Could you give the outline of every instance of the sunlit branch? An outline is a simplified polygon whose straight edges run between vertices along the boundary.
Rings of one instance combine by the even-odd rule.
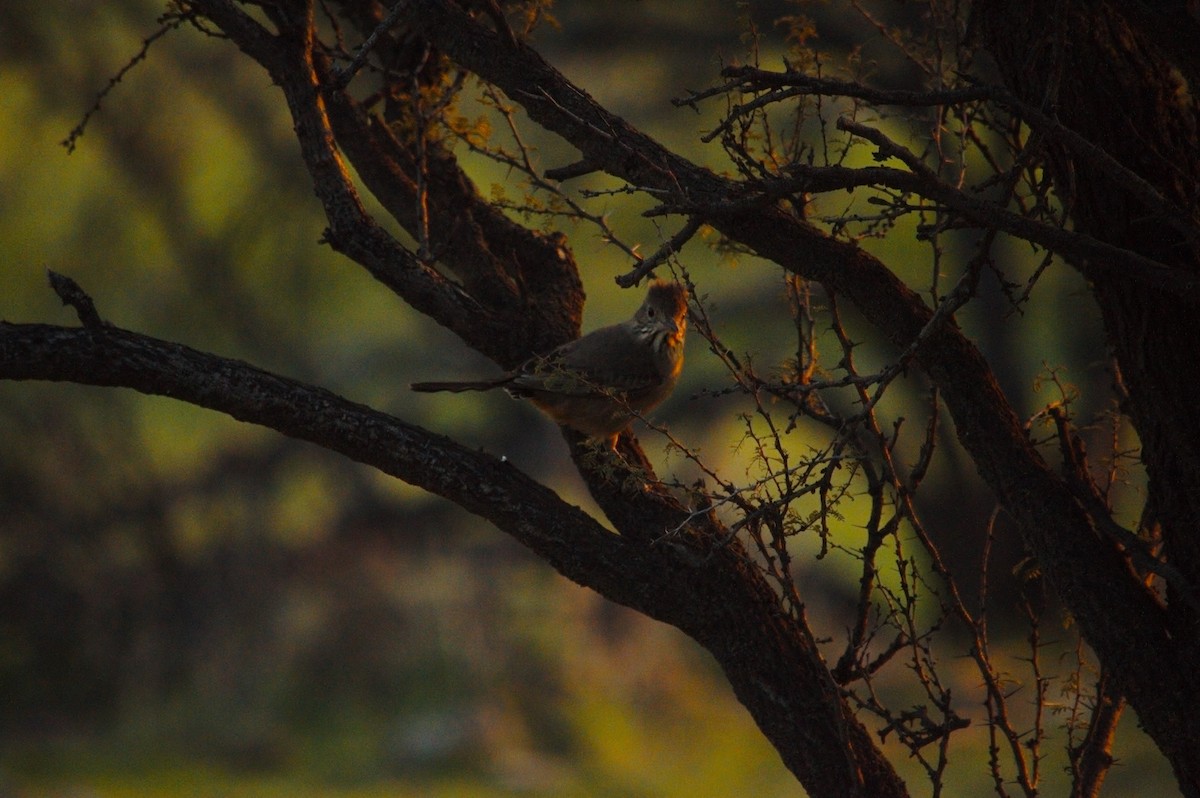
[[[1084,737],[1079,745],[1068,750],[1072,780],[1070,798],[1097,798],[1108,773],[1115,762],[1112,751],[1118,723],[1125,707],[1125,701],[1106,672],[1102,671],[1095,687],[1094,704],[1089,724]]]
[[[1145,205],[1150,212],[1159,215],[1192,242],[1200,241],[1200,225],[1196,217],[1168,200],[1146,180],[1120,163],[1100,147],[1039,109],[1023,102],[1003,87],[980,84],[945,89],[919,90],[881,89],[854,82],[813,76],[793,71],[777,72],[749,66],[724,68],[722,75],[730,80],[719,86],[692,94],[674,104],[695,106],[699,101],[733,91],[767,91],[752,102],[735,105],[721,126],[727,127],[736,116],[798,96],[848,97],[877,105],[920,107],[948,106],[983,101],[995,102],[1036,130],[1060,142],[1084,162],[1098,167]]]
[[[616,283],[622,287],[630,287],[636,284],[659,266],[678,253],[682,248],[698,231],[702,225],[700,218],[690,217],[683,227],[657,250],[648,257],[642,260],[635,269],[616,278]]]

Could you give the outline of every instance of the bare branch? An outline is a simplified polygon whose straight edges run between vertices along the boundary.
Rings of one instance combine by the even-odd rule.
[[[92,328],[108,326],[106,322],[100,317],[90,296],[71,278],[60,274],[51,270],[47,270],[49,282],[52,288],[62,301],[65,306],[70,306],[74,308],[82,324],[86,327]]]
[[[1070,798],[1098,798],[1105,779],[1114,762],[1112,748],[1119,720],[1124,710],[1125,702],[1106,674],[1102,673],[1095,688],[1094,705],[1091,719],[1085,736],[1078,746],[1069,751],[1072,779]]]
[[[1088,235],[1067,230],[1030,219],[968,194],[942,181],[913,153],[873,128],[841,118],[839,127],[867,139],[878,147],[882,155],[901,159],[912,170],[907,172],[886,167],[868,167],[857,169],[842,167],[814,167],[796,164],[787,167],[795,180],[763,181],[765,199],[803,191],[820,192],[863,186],[881,185],[922,196],[939,203],[983,227],[992,227],[1040,245],[1101,270],[1120,273],[1124,276],[1173,293],[1200,298],[1200,277],[1123,248],[1100,241]],[[753,201],[747,198],[742,202],[749,206]]]
[[[159,18],[160,28],[144,39],[138,52],[108,80],[107,84],[98,92],[92,105],[76,125],[60,143],[69,153],[73,153],[91,118],[100,111],[104,100],[136,65],[147,58],[150,47],[159,39],[182,25],[188,19],[188,15],[166,14]]]
[[[574,163],[565,166],[548,169],[543,173],[545,177],[552,180],[563,181],[587,175],[596,172],[599,167],[594,163],[587,159],[583,159]]]
[[[1037,108],[1022,101],[1003,87],[978,84],[955,88],[925,91],[881,89],[854,82],[817,77],[798,72],[776,72],[748,66],[724,68],[722,76],[731,79],[723,85],[692,95],[676,104],[694,105],[697,101],[738,89],[745,91],[769,90],[750,103],[734,105],[722,126],[726,127],[736,117],[752,110],[798,96],[811,95],[852,98],[874,104],[916,107],[948,106],[981,101],[992,101],[1027,123],[1033,129],[1059,142],[1083,162],[1097,166],[1145,205],[1149,213],[1158,215],[1193,243],[1200,240],[1200,224],[1196,217],[1168,200],[1140,175],[1122,164],[1094,143]],[[705,140],[715,137],[715,130]]]
[[[694,217],[690,217],[681,229],[650,256],[642,260],[634,270],[615,278],[618,285],[625,288],[635,285],[660,265],[679,252],[686,243],[695,235],[702,225],[701,219]]]
[[[0,379],[39,379],[124,387],[183,400],[320,445],[449,499],[488,519],[539,554],[563,574],[613,600],[680,627],[712,652],[751,711],[780,725],[772,734],[787,763],[828,794],[908,795],[905,789],[836,691],[810,631],[775,609],[775,594],[745,559],[728,548],[707,559],[701,536],[675,536],[669,545],[646,545],[661,535],[663,514],[635,513],[615,523],[634,521],[643,526],[642,534],[616,535],[506,463],[322,390],[262,371],[246,364],[114,328],[77,330],[0,322]],[[765,665],[754,657],[766,649],[774,653],[775,665]],[[800,753],[813,758],[812,771],[796,766]],[[687,515],[683,507],[662,505],[676,519]]]
[[[814,76],[799,72],[777,72],[750,66],[731,66],[722,70],[721,76],[730,79],[724,86],[698,94],[697,99],[724,93],[735,87],[753,91],[768,88],[794,88],[805,94],[850,97],[879,105],[910,106],[939,106],[993,99],[997,91],[994,87],[976,85],[954,88],[926,90],[882,89],[853,82]]]
[[[405,10],[406,0],[397,0],[388,14],[370,34],[355,50],[351,62],[344,67],[334,67],[331,71],[331,88],[336,91],[344,89],[358,72],[365,66],[367,59],[381,36],[395,25]]]

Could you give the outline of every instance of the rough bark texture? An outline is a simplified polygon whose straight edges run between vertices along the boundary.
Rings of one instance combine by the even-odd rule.
[[[82,330],[0,323],[0,377],[125,386],[190,402],[321,445],[437,493],[495,523],[576,582],[684,631],[713,653],[740,699],[791,770],[813,796],[903,796],[907,789],[839,692],[800,612],[790,612],[738,543],[711,518],[693,516],[663,489],[627,490],[584,456],[577,436],[567,435],[589,486],[619,534],[615,535],[506,464],[359,405],[239,363],[94,323]],[[771,203],[751,204],[745,184],[712,173],[667,150],[594,102],[533,51],[446,0],[409,0],[398,20],[409,36],[499,88],[537,123],[576,146],[590,166],[650,190],[670,209],[712,225],[734,241],[853,302],[861,315],[901,350],[921,338],[915,360],[939,389],[963,446],[1010,515],[1112,679],[1173,765],[1185,794],[1200,796],[1200,690],[1193,676],[1200,654],[1196,618],[1183,601],[1164,607],[1136,576],[1067,483],[1038,454],[982,355],[952,322],[929,330],[933,310],[877,259]],[[229,0],[194,0],[188,3],[266,69],[289,103],[300,150],[330,224],[325,238],[405,300],[505,367],[577,334],[583,296],[575,263],[562,241],[525,230],[484,201],[450,154],[430,142],[419,156],[347,93],[325,51],[315,46],[312,2],[280,2],[260,7],[272,31]],[[1197,77],[1196,58],[1179,28],[1195,24],[1181,4],[1168,4],[1159,16],[1137,4],[1057,2],[1050,25],[1029,24],[1050,14],[1041,3],[979,0],[977,27],[1014,93],[1093,140],[1182,208],[1193,208],[1200,172],[1195,103],[1183,84]],[[1079,264],[1092,281],[1129,391],[1127,407],[1143,439],[1155,522],[1160,523],[1169,558],[1191,584],[1200,583],[1200,549],[1194,533],[1200,509],[1200,421],[1189,392],[1200,331],[1194,301],[1094,261]],[[1054,165],[1060,185],[1070,188],[1075,224],[1094,239],[1170,265],[1192,278],[1198,273],[1194,243],[1166,228],[1095,166],[1059,153]],[[370,191],[456,280],[407,251],[365,210],[344,157]],[[385,10],[374,2],[337,2],[367,35]],[[402,62],[414,40],[384,38],[381,57]],[[648,468],[634,441],[625,436],[621,452]]]
[[[636,487],[631,493],[609,484],[601,500],[615,509],[623,501],[624,511],[615,514],[623,534],[617,536],[507,463],[330,393],[252,367],[175,344],[105,326],[76,329],[0,322],[0,375],[7,379],[38,379],[124,387],[186,401],[317,444],[450,499],[484,517],[534,551],[565,576],[635,610],[678,627],[711,651],[726,673],[736,693],[812,794],[823,796],[904,796],[905,787],[840,695],[808,629],[779,610],[778,596],[735,541],[714,546],[722,531],[695,524],[664,540],[663,532],[684,525],[689,513],[665,497],[647,500]]]
[[[1141,718],[1173,763],[1182,783],[1195,785],[1194,763],[1200,762],[1200,716],[1182,717],[1188,707],[1198,706],[1196,685],[1188,675],[1195,655],[1190,644],[1176,642],[1156,599],[1131,573],[1114,545],[1098,533],[1092,519],[1063,480],[1050,470],[1032,446],[979,351],[952,326],[946,326],[922,345],[917,358],[939,387],[955,422],[957,435],[1008,512],[1013,516],[1058,592],[1082,626],[1087,637],[1140,712],[1158,713],[1156,720]],[[595,104],[529,49],[503,59],[492,34],[461,22],[453,9],[431,0],[413,2],[416,24],[453,57],[501,86],[509,96],[520,99],[533,119],[576,144],[588,159],[631,182],[677,192],[676,203],[699,212],[723,233],[784,266],[851,298],[865,317],[899,346],[913,342],[931,316],[931,309],[879,262],[855,247],[832,239],[775,206],[740,212],[723,212],[741,193],[738,186],[671,154]],[[1014,24],[1045,14],[1031,8],[1013,15]],[[1126,339],[1133,349],[1142,337],[1135,332]],[[1043,35],[1048,26],[1033,26]]]
[[[1005,82],[1021,99],[1046,111],[1148,181],[1169,202],[1194,212],[1200,180],[1196,48],[1200,25],[1183,3],[1083,2],[1038,3],[988,0],[977,3],[976,18],[985,47],[994,57]],[[1124,405],[1140,436],[1149,482],[1148,517],[1160,526],[1165,556],[1192,585],[1200,584],[1200,457],[1200,416],[1196,412],[1196,354],[1200,349],[1200,314],[1195,300],[1146,286],[1091,260],[1076,264],[1090,280],[1128,395]],[[1163,651],[1097,646],[1121,689],[1126,691],[1144,726],[1171,761],[1184,791],[1200,795],[1200,688],[1190,673],[1200,658],[1200,620],[1186,601],[1170,601]],[[1077,229],[1106,242],[1146,255],[1188,276],[1200,274],[1197,246],[1115,183],[1110,172],[1090,160],[1058,151],[1052,161],[1054,176]],[[1103,594],[1071,606],[1088,631],[1112,624]],[[1149,678],[1146,661],[1172,657],[1186,676],[1164,684]],[[1151,615],[1145,625],[1163,623]]]

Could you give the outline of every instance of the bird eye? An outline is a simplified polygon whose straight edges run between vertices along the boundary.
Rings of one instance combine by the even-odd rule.
[[[651,307],[647,309],[647,316],[650,318],[654,318],[656,314],[655,308]]]

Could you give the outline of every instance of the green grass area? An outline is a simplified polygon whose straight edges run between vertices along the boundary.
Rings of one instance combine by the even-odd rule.
[[[337,773],[327,760],[317,766],[303,765],[248,773],[233,766],[175,755],[140,755],[132,759],[103,745],[89,752],[75,745],[29,750],[5,757],[0,774],[0,795],[11,798],[205,798],[212,795],[233,798],[273,798],[277,796],[330,796],[334,798],[359,798],[419,796],[474,797],[544,794],[518,783],[507,784],[499,777],[492,786],[477,774],[465,772],[407,777],[397,775]],[[556,788],[543,793],[572,795],[570,787],[563,791]]]

